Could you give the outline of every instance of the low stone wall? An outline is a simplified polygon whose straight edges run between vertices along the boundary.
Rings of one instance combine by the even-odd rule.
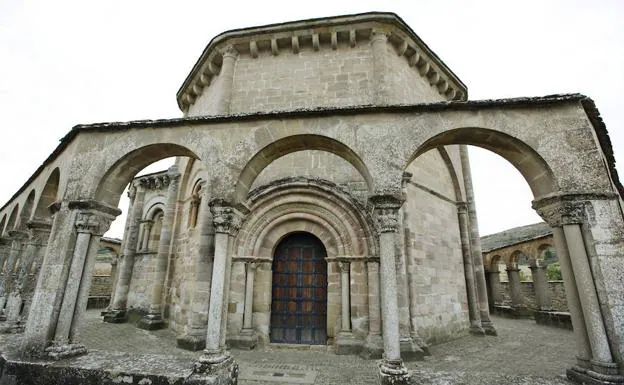
[[[90,291],[89,295],[90,297],[95,296],[106,296],[110,297],[112,290],[112,280],[110,275],[94,275],[92,278],[92,282]]]
[[[563,283],[563,281],[548,281],[548,288],[551,300],[551,304],[552,310],[560,312],[568,312],[567,303]],[[529,281],[523,281],[521,284],[523,299],[523,303],[528,309],[536,309],[536,303],[534,287],[534,283]],[[500,282],[500,295],[501,301],[496,305],[511,306],[511,301],[509,287],[509,282]]]

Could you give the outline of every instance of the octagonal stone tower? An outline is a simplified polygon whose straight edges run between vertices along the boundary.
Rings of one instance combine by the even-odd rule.
[[[459,79],[397,15],[390,13],[367,13],[350,16],[343,16],[285,23],[229,31],[219,35],[210,42],[189,74],[177,94],[178,105],[187,116],[234,114],[283,110],[366,105],[392,105],[467,99],[467,89]]]

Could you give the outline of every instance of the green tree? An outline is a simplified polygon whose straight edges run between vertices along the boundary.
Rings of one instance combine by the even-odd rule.
[[[547,266],[546,273],[549,281],[550,280],[562,280],[562,278],[559,261],[554,263],[550,264]]]

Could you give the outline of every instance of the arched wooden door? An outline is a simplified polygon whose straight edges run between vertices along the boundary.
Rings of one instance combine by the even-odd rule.
[[[273,261],[273,279],[271,315],[271,342],[282,343],[309,344],[326,344],[327,336],[327,272],[326,251],[321,241],[310,233],[293,233],[282,240],[275,250]]]

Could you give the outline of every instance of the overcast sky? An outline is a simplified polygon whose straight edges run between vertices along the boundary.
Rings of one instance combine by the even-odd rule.
[[[618,165],[624,164],[624,107],[621,102],[624,91],[624,1],[466,1],[287,1],[116,1],[44,1],[0,0],[0,164],[2,175],[0,187],[0,205],[8,200],[52,151],[72,126],[81,123],[179,117],[175,93],[210,39],[219,33],[230,29],[309,18],[373,11],[395,11],[468,86],[470,99],[501,98],[579,92],[594,98],[609,130]],[[541,220],[530,207],[532,196],[527,184],[517,171],[503,159],[485,150],[472,150],[471,154],[479,220],[482,235]],[[121,237],[123,226],[118,222],[107,235]],[[128,205],[123,199],[119,206],[125,211]]]

